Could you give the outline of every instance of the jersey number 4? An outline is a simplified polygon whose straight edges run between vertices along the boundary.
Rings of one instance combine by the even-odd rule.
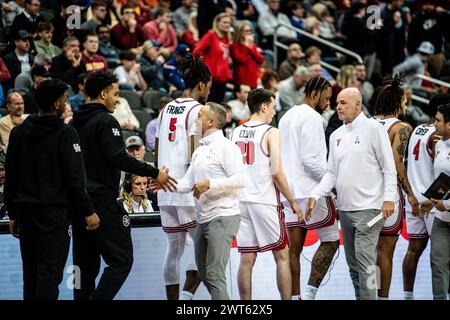
[[[413,155],[415,155],[415,161],[418,161],[419,159],[420,143],[420,139],[414,147],[413,150]]]
[[[253,165],[255,160],[255,149],[254,142],[250,141],[249,142],[237,141],[236,143],[240,149],[243,157],[243,163],[249,165]]]
[[[177,118],[171,118],[170,120],[169,131],[168,138],[170,142],[174,142],[176,137],[176,128]]]

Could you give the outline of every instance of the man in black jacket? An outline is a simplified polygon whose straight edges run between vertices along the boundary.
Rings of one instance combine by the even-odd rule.
[[[65,125],[60,118],[67,100],[67,85],[59,80],[46,80],[37,89],[35,97],[40,113],[29,116],[23,123],[12,130],[6,158],[6,175],[4,201],[10,220],[10,230],[13,235],[20,238],[20,246],[23,264],[24,299],[46,299],[57,300],[59,292],[58,286],[61,282],[70,244],[70,218],[69,209],[83,220],[83,227],[91,232],[99,226],[98,216],[94,212],[92,202],[87,193],[84,167],[78,135],[72,127]]]
[[[86,166],[87,182],[87,189],[94,203],[95,209],[102,221],[102,226],[94,233],[87,233],[81,226],[79,218],[74,219],[73,224],[74,242],[73,247],[74,264],[81,268],[81,288],[75,288],[74,293],[75,300],[94,299],[113,299],[126,279],[131,269],[133,261],[133,249],[130,231],[130,221],[128,215],[124,209],[117,201],[119,194],[120,171],[151,177],[162,187],[166,190],[174,191],[176,181],[168,175],[168,170],[164,168],[158,169],[127,154],[123,140],[122,133],[119,123],[112,115],[118,103],[119,93],[117,77],[109,72],[98,72],[89,75],[85,83],[85,90],[90,99],[90,103],[81,106],[75,115],[72,124],[79,134]],[[107,265],[96,288],[95,280],[99,272],[101,255]]]

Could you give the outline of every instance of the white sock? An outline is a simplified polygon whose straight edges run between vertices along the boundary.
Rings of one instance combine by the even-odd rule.
[[[191,292],[187,291],[185,291],[183,290],[180,297],[180,300],[193,300],[193,296],[194,296]]]
[[[389,300],[389,298],[387,297],[382,297],[378,296],[378,300]]]
[[[404,300],[414,300],[414,293],[411,291],[404,291]]]
[[[299,295],[293,295],[292,298],[292,300],[301,300],[301,296]]]
[[[315,300],[316,295],[318,290],[319,289],[315,287],[310,285],[307,285],[304,291],[302,297],[303,295],[303,300]]]

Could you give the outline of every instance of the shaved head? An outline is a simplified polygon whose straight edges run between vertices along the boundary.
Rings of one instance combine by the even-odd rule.
[[[337,106],[336,111],[337,109],[339,119],[346,123],[350,123],[360,114],[362,105],[362,97],[360,91],[356,88],[346,88],[341,91],[338,95],[337,100]]]

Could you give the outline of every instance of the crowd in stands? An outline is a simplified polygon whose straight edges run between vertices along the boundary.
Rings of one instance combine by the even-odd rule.
[[[57,78],[65,81],[70,89],[70,106],[64,116],[66,123],[86,100],[84,85],[87,73],[110,70],[119,78],[121,101],[114,115],[124,131],[124,138],[135,135],[141,137],[149,155],[146,159],[150,161],[154,146],[155,120],[165,103],[179,96],[184,88],[184,82],[177,65],[185,54],[201,55],[212,73],[212,88],[208,100],[226,105],[229,115],[227,122],[228,131],[239,123],[248,119],[250,114],[245,98],[251,89],[262,87],[276,93],[278,114],[273,124],[292,106],[303,101],[305,84],[312,76],[321,75],[333,84],[333,97],[330,108],[323,113],[324,127],[328,135],[341,124],[334,111],[336,97],[340,90],[350,87],[357,87],[363,95],[365,113],[370,115],[384,75],[396,73],[404,77],[410,99],[406,119],[414,126],[429,119],[424,103],[413,98],[417,96],[428,99],[437,93],[447,93],[450,80],[449,40],[450,36],[450,1],[441,0],[330,0],[326,1],[314,0],[106,0],[3,0],[1,4],[0,45],[0,140],[2,148],[7,147],[9,132],[28,115],[37,111],[34,101],[34,92],[39,83],[48,78]],[[302,31],[332,42],[356,53],[362,57],[362,62],[305,35]],[[415,74],[427,75],[447,83],[442,85],[420,79]],[[274,36],[280,44],[274,53]]]

